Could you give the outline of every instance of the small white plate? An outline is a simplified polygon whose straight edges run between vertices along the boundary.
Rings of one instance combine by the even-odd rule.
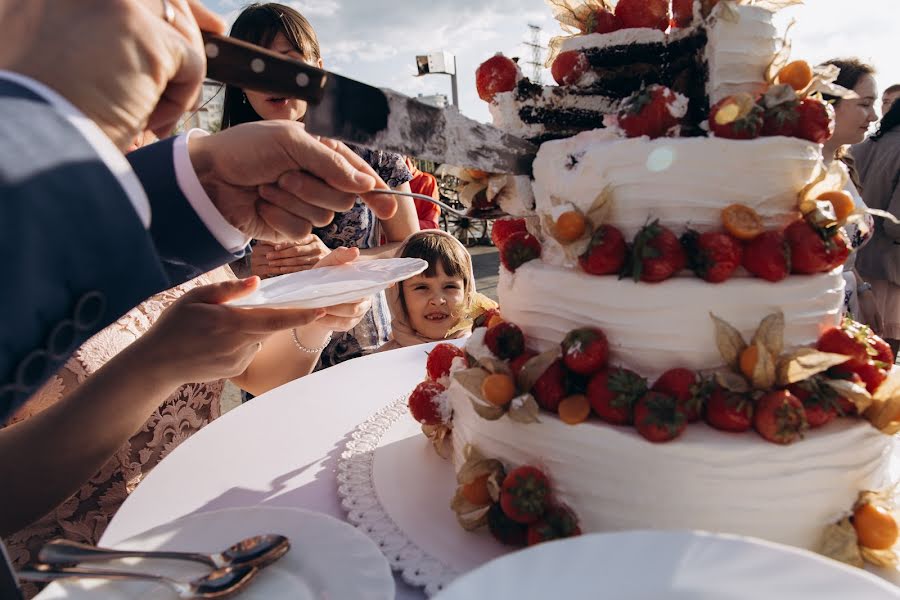
[[[375,294],[396,283],[416,275],[427,269],[428,263],[422,259],[412,258],[393,258],[361,261],[339,266],[312,269],[265,279],[252,294],[229,303],[233,306],[250,307],[303,308],[320,308],[355,301]]]
[[[295,600],[343,599],[374,600],[394,600],[395,586],[389,564],[377,545],[353,526],[325,514],[290,508],[254,507],[230,509],[192,514],[129,539],[116,546],[123,549],[188,551],[209,553],[218,551],[241,539],[257,534],[276,533],[287,536],[292,544],[289,552],[274,564],[264,568],[238,597],[242,600],[284,598]],[[135,599],[146,600],[176,600],[177,596],[169,587],[156,583],[89,580],[51,583],[37,598],[41,600]],[[102,563],[104,567],[136,570],[188,580],[208,572],[209,567],[183,561],[134,559]]]
[[[896,600],[900,595],[898,588],[866,572],[799,549],[743,537],[700,532],[632,531],[618,533],[594,534],[543,544],[497,559],[457,579],[435,598],[442,600],[468,600],[472,598],[489,598],[493,600],[544,600],[548,598],[638,600],[814,600],[839,599]]]

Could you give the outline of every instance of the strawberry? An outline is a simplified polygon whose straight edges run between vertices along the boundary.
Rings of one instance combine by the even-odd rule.
[[[525,218],[510,218],[508,219],[502,219],[494,221],[491,227],[491,241],[498,250],[502,248],[505,242],[513,233],[520,232],[527,232]]]
[[[602,8],[598,8],[591,12],[585,24],[585,33],[600,33],[602,34],[614,32],[622,28],[622,24],[618,17],[611,11]]]
[[[842,229],[837,227],[825,228],[815,227],[805,220],[800,219],[788,226],[784,233],[791,250],[792,273],[810,274],[827,272],[843,264],[849,255],[850,251],[850,243]]]
[[[790,101],[781,102],[764,110],[764,119],[761,134],[763,136],[779,136],[794,137],[799,119],[798,107],[799,105],[799,100],[788,100]]]
[[[495,316],[499,317],[500,313],[499,309],[495,308],[491,308],[486,310],[476,317],[473,322],[473,329],[481,327],[487,327],[491,319]]]
[[[848,356],[848,360],[840,364],[842,371],[854,371],[853,366],[866,363],[869,359],[865,340],[855,328],[831,327],[822,333],[816,343],[816,349],[820,351]]]
[[[615,15],[621,23],[623,28],[651,28],[664,31],[668,28],[670,20],[669,7],[669,0],[619,0],[615,8]]]
[[[870,354],[873,360],[883,363],[882,368],[888,368],[894,364],[895,357],[890,345],[883,339],[870,330],[868,333],[866,340],[871,351]]]
[[[551,75],[558,85],[575,85],[591,67],[585,54],[580,51],[573,50],[561,52],[554,60],[551,67]]]
[[[874,394],[883,381],[887,378],[887,371],[879,367],[871,360],[868,360],[863,363],[853,365],[849,368],[860,377],[864,383],[867,390],[870,394]]]
[[[753,405],[751,398],[747,395],[729,391],[715,384],[706,401],[705,420],[711,426],[720,430],[732,432],[741,432],[749,430],[752,425]]]
[[[436,381],[441,378],[449,375],[451,364],[454,358],[459,357],[465,358],[465,353],[461,348],[449,343],[440,343],[433,348],[431,352],[427,355],[426,367],[427,377],[432,381]]]
[[[525,340],[524,335],[519,327],[512,323],[508,322],[501,322],[501,323],[488,329],[484,338],[484,342],[493,354],[499,358],[506,360],[512,359],[518,357],[525,350]]]
[[[606,366],[609,356],[609,344],[603,331],[593,327],[585,327],[570,331],[562,342],[562,354],[565,365],[569,370],[582,375],[592,375]]]
[[[781,231],[770,230],[764,232],[745,244],[743,253],[742,264],[750,273],[757,277],[773,282],[780,281],[787,277],[791,270],[791,260],[790,247]]]
[[[666,227],[659,225],[658,220],[654,220],[639,231],[635,237],[629,259],[630,264],[626,264],[624,276],[630,275],[635,281],[654,282],[659,282],[667,279],[686,266],[686,257],[682,247],[674,233]]]
[[[800,101],[797,107],[798,118],[794,134],[797,137],[821,144],[830,139],[833,135],[835,123],[834,109],[830,104],[816,98],[809,97]]]
[[[665,372],[656,380],[651,389],[673,397],[678,402],[689,423],[699,421],[709,390],[709,384],[700,379],[693,371],[683,368],[673,368]]]
[[[508,236],[500,249],[500,259],[506,269],[513,272],[526,262],[539,258],[541,255],[541,245],[537,238],[526,232],[519,231],[511,234]]]
[[[811,429],[823,426],[834,419],[839,414],[838,393],[827,385],[822,384],[817,376],[806,380],[789,385],[787,389],[794,396],[801,401],[806,412],[807,421]]]
[[[527,545],[531,546],[543,542],[558,539],[573,537],[581,534],[577,517],[568,507],[561,505],[552,505],[547,508],[543,516],[537,521],[528,526],[527,539]]]
[[[528,525],[514,521],[505,515],[499,503],[492,505],[488,511],[487,516],[487,522],[489,530],[493,537],[503,544],[508,546],[521,547],[525,546],[527,542]]]
[[[762,437],[769,441],[780,444],[789,444],[801,437],[808,426],[806,415],[803,405],[799,399],[786,390],[770,391],[756,400],[753,423],[756,430]]]
[[[711,108],[708,121],[711,132],[717,137],[731,139],[753,139],[759,137],[762,129],[764,120],[764,109],[758,105],[752,96],[746,93],[740,93],[722,99]]]
[[[671,396],[655,391],[650,391],[637,400],[634,406],[634,421],[637,431],[646,439],[655,443],[669,441],[678,437],[683,432],[687,425],[687,419],[677,400]]]
[[[734,272],[741,264],[743,250],[741,244],[734,238],[725,233],[712,231],[701,234],[693,230],[687,230],[682,236],[680,241],[686,252],[688,266],[694,273],[708,282],[719,283],[729,279]]]
[[[579,259],[580,266],[587,273],[595,275],[605,275],[619,273],[626,260],[627,248],[622,232],[613,226],[604,224],[599,226],[594,232],[586,251]]]
[[[586,390],[586,394],[595,413],[602,419],[613,424],[624,425],[633,423],[633,404],[647,392],[647,381],[632,371],[618,367],[612,367],[594,375],[589,382]]]
[[[540,406],[546,410],[556,413],[560,403],[567,395],[566,382],[566,374],[562,359],[556,359],[544,372],[537,380],[531,390],[531,392]]]
[[[486,102],[493,102],[495,94],[511,91],[515,88],[518,75],[518,67],[513,60],[498,53],[485,61],[476,69],[476,87],[479,97]]]
[[[538,355],[538,353],[532,350],[526,348],[521,354],[509,362],[509,368],[514,378],[517,378],[522,368],[528,360]]]
[[[436,425],[448,422],[450,409],[446,400],[442,395],[445,390],[444,386],[434,381],[426,381],[418,384],[408,398],[408,405],[411,414],[416,421],[428,425]]]
[[[500,505],[504,514],[515,522],[528,524],[533,523],[540,518],[549,504],[551,491],[549,479],[542,471],[532,466],[520,466],[507,474],[502,483],[500,494]]]
[[[621,102],[617,114],[619,126],[629,138],[644,136],[655,138],[663,137],[675,133],[687,109],[687,103],[685,97],[662,85],[654,84],[643,88]]]
[[[672,4],[673,20],[676,27],[684,28],[689,26],[693,20],[693,10],[694,0],[672,0]]]

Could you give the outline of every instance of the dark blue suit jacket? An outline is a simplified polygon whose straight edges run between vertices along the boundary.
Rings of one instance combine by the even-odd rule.
[[[86,340],[147,297],[237,258],[219,245],[198,217],[176,183],[172,139],[156,143],[128,156],[151,202],[152,226],[146,230],[120,184],[78,131],[41,98],[17,84],[0,80],[0,253],[4,274],[0,286],[0,423],[31,394]]]

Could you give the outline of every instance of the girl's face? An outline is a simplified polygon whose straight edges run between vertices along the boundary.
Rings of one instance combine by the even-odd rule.
[[[420,335],[436,340],[443,339],[449,330],[458,323],[462,315],[465,300],[464,281],[461,277],[451,277],[446,274],[441,264],[437,264],[436,275],[429,277],[422,274],[401,282],[409,323]]]
[[[840,100],[835,109],[835,130],[832,140],[836,145],[857,144],[864,139],[870,124],[876,121],[878,117],[875,111],[875,104],[877,97],[877,85],[873,76],[866,74],[861,77],[853,90],[858,94],[858,98]]]
[[[277,97],[266,93],[249,90],[243,90],[253,109],[265,120],[282,119],[297,121],[302,119],[307,110],[307,104],[304,100]],[[279,32],[275,37],[268,49],[293,59],[321,68],[323,64],[321,59],[314,61],[308,60],[299,53],[283,33]]]

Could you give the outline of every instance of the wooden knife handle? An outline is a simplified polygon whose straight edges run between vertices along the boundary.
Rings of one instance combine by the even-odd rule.
[[[321,100],[328,74],[323,70],[252,44],[232,38],[206,32],[202,32],[207,60],[207,76],[211,79],[245,89],[264,92],[289,98],[299,98],[315,104]]]

